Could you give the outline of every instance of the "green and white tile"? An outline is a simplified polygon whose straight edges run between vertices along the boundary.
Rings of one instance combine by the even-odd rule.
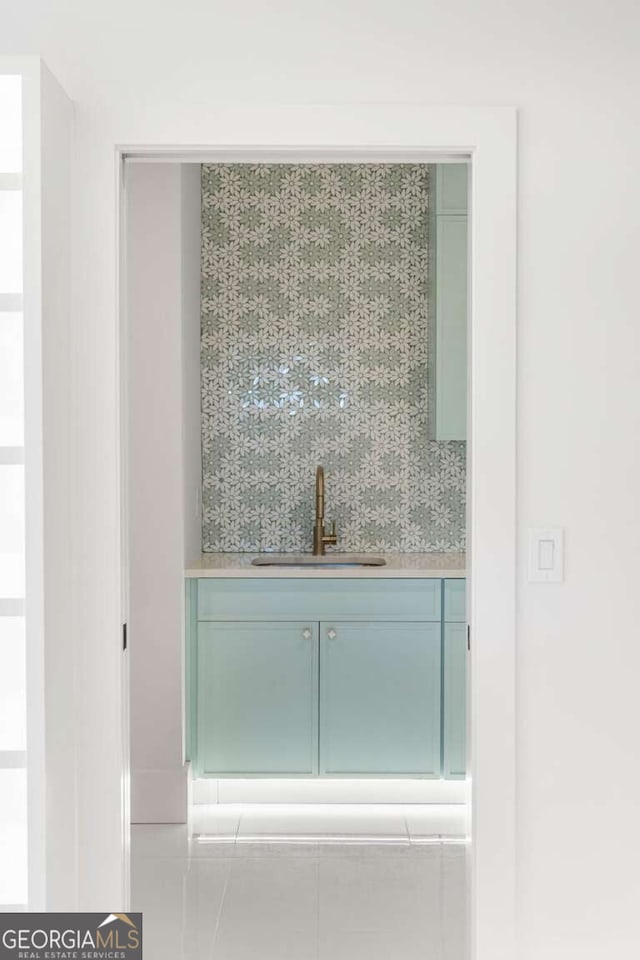
[[[416,164],[236,165],[216,164],[202,167],[202,340],[203,551],[306,551],[311,539],[315,466],[323,462],[327,476],[327,517],[337,520],[340,550],[427,552],[465,549],[465,443],[432,441],[429,436],[429,352],[428,257],[429,166]]]

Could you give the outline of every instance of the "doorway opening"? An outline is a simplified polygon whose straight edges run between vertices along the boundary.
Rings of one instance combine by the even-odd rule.
[[[267,941],[274,956],[367,954],[416,957],[431,935],[438,956],[466,957],[466,846],[469,833],[467,763],[466,507],[468,166],[467,162],[386,161],[222,162],[214,156],[196,161],[128,162],[125,179],[126,476],[133,846],[133,909],[144,909],[155,956],[192,956],[206,939],[216,956],[263,955]],[[314,504],[313,473],[320,462],[325,469],[327,511],[338,516],[338,542],[312,570],[299,562],[311,550]],[[257,569],[251,560],[276,556],[281,565]],[[375,909],[359,900],[363,887],[375,891]],[[290,925],[293,897],[302,923]],[[386,561],[371,573],[370,558]]]

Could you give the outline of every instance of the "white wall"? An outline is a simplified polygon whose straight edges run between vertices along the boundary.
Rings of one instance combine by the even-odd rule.
[[[183,747],[183,685],[184,563],[199,553],[199,524],[196,494],[200,482],[199,401],[199,240],[200,236],[199,167],[184,170],[180,165],[133,164],[126,170],[127,240],[128,409],[129,417],[129,632],[131,667],[130,721],[131,727],[131,805],[133,822],[181,822],[186,820],[187,786]]]
[[[24,455],[14,461],[25,463],[26,516],[24,600],[13,600],[14,614],[26,613],[28,866],[30,910],[71,910],[76,902],[76,861],[75,646],[69,622],[72,594],[69,540],[71,523],[71,332],[71,184],[73,105],[52,75],[34,56],[12,61],[0,61],[0,71],[22,76],[23,267],[24,367]]]
[[[71,321],[71,187],[73,108],[67,96],[44,66],[41,77],[42,115],[42,306],[43,394],[42,399],[44,468],[47,481],[44,485],[45,710],[44,723],[46,766],[46,909],[51,910],[72,909],[75,900],[76,824],[75,800],[76,780],[76,756],[70,748],[77,719],[75,708],[75,650],[67,619],[72,593],[69,532],[73,507],[71,496]]]
[[[29,3],[17,6],[3,30],[2,49],[41,51],[78,101],[78,157],[106,180],[112,175],[112,156],[96,131],[96,106],[134,139],[134,110],[150,124],[170,112],[179,135],[181,108],[189,104],[418,102],[511,103],[520,107],[519,256],[518,526],[521,538],[518,609],[518,887],[520,954],[526,960],[585,960],[638,955],[640,934],[637,927],[640,770],[636,761],[640,716],[636,589],[639,531],[640,325],[637,321],[637,251],[640,247],[640,137],[636,120],[639,89],[637,50],[640,9],[634,0],[514,0],[454,0],[451,4],[340,0],[318,5],[291,2],[214,4],[198,0],[160,7],[147,0],[133,6],[115,0],[90,17],[78,17],[74,4],[61,2],[46,15]],[[78,389],[93,381],[102,389],[114,374],[113,341],[91,304],[112,294],[105,250],[91,232],[97,204],[84,204],[90,185],[79,182],[75,229],[88,266],[79,299],[74,359]],[[559,587],[526,584],[525,529],[538,524],[562,524],[567,530],[566,580]],[[78,585],[99,612],[98,580],[117,566],[116,545],[109,531],[117,518],[116,502],[102,489],[77,505],[87,535],[104,537],[104,561],[91,564]],[[100,430],[101,450],[114,449],[116,424],[103,389],[82,398],[86,409],[75,440],[80,445]],[[83,822],[81,837],[103,858],[105,891],[117,871],[116,859],[91,836],[98,814]],[[80,484],[95,484],[101,457],[92,452],[93,462],[78,465]],[[86,670],[104,635],[118,632],[110,613],[88,648]],[[101,910],[101,890],[91,887],[84,900]],[[97,809],[101,800],[85,786],[83,796]],[[87,737],[93,731],[87,703]]]
[[[183,430],[184,556],[185,564],[190,564],[201,552],[201,489],[202,473],[200,399],[201,395],[200,374],[200,293],[201,271],[200,261],[201,225],[201,169],[199,164],[185,164],[181,166],[182,190],[182,371],[183,408],[182,423]]]

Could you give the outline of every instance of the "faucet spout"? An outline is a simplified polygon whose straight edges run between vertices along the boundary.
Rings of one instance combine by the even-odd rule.
[[[337,538],[334,520],[330,534],[325,534],[324,515],[325,483],[324,469],[320,464],[316,470],[315,493],[315,522],[313,530],[313,554],[317,556],[325,554],[325,545],[337,545]]]

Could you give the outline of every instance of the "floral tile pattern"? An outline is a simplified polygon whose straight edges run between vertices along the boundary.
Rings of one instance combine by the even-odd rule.
[[[246,165],[218,164],[202,167],[202,339],[203,551],[208,552],[265,551],[309,551],[313,521],[315,467],[322,462],[327,476],[326,517],[337,521],[339,551],[459,551],[465,546],[465,443],[430,441],[427,374],[429,369],[428,244],[429,166],[413,164]]]

